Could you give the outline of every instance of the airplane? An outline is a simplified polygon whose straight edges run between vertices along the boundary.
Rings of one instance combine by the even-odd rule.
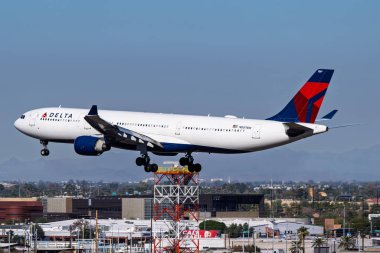
[[[103,110],[98,110],[97,106],[93,105],[90,110],[86,109],[55,107],[37,109],[26,112],[14,122],[15,128],[24,134],[39,140],[43,147],[41,151],[41,156],[48,156],[50,152],[47,147],[49,142],[70,143],[74,145],[74,149],[77,154],[88,156],[97,156],[113,148],[139,151],[141,155],[136,160],[136,165],[143,166],[146,172],[156,172],[158,168],[157,164],[151,162],[149,152],[163,156],[175,156],[180,153],[185,155],[179,159],[180,166],[188,166],[189,172],[200,172],[202,167],[199,163],[195,163],[192,153],[198,152],[231,154],[253,152],[268,149],[291,143],[311,136],[327,132],[330,128],[321,124],[316,124],[317,116],[334,71],[330,69],[318,69],[296,94],[290,102],[277,114],[264,120],[239,118],[229,115],[222,117],[184,115]],[[329,120],[335,115],[336,109],[325,116],[320,121]]]

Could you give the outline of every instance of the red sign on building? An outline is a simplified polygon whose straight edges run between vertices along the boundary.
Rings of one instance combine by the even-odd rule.
[[[220,230],[184,230],[182,234],[184,237],[197,238],[214,238],[219,237]]]

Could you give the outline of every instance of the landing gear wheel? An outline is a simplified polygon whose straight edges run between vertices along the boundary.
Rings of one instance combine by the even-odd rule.
[[[153,163],[154,164],[150,164],[150,157],[145,153],[143,153],[141,157],[136,158],[136,165],[139,166],[144,166],[144,171],[147,172],[152,172],[154,173],[158,171],[158,165]]]
[[[199,173],[201,170],[202,169],[201,164],[197,163],[193,165],[194,169],[195,172]]]
[[[145,172],[149,173],[150,171],[151,173],[151,166],[149,165],[145,165],[144,168]]]
[[[191,153],[187,153],[185,156],[185,157],[180,158],[179,162],[181,166],[190,166],[190,164],[193,164],[194,160],[194,159],[191,155]]]
[[[151,172],[153,172],[154,173],[158,171],[158,165],[156,164],[151,164],[150,167]]]
[[[41,150],[41,155],[44,156],[48,156],[50,153],[48,149],[45,148]]]
[[[194,164],[189,164],[188,166],[188,170],[190,173],[194,173],[195,171],[195,169]]]
[[[140,157],[136,158],[136,164],[137,166],[141,166],[145,164],[145,159],[143,157]]]
[[[144,155],[141,157],[136,158],[136,165],[139,166],[148,166],[150,163],[150,157],[148,155]]]
[[[180,158],[179,162],[181,166],[185,166],[188,165],[188,159],[185,157],[181,157],[183,158]]]
[[[48,143],[48,141],[44,140],[40,140],[40,144],[42,144],[43,148],[41,151],[41,155],[44,156],[48,156],[50,153],[47,147]]]

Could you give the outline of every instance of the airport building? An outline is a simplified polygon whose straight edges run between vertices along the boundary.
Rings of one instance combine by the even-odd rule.
[[[24,222],[26,220],[32,220],[39,217],[42,217],[43,213],[43,203],[36,198],[0,198],[0,223],[6,221]]]
[[[47,198],[43,200],[44,206],[44,216],[51,220],[60,220],[70,218],[94,218],[96,209],[98,212],[98,217],[102,219],[112,218],[113,219],[150,219],[152,214],[152,205],[153,199],[151,195],[135,195],[131,196],[100,196],[93,198],[85,198],[63,197]],[[253,218],[262,217],[264,213],[264,194],[200,194],[200,204],[201,218],[212,218],[244,217]]]

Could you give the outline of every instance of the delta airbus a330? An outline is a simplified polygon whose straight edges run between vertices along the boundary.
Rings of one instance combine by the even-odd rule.
[[[179,161],[182,166],[188,166],[189,171],[198,173],[201,169],[200,163],[194,163],[193,152],[221,153],[243,153],[264,150],[293,142],[328,131],[328,126],[315,124],[317,116],[334,71],[327,69],[318,69],[281,112],[265,120],[246,119],[229,116],[222,117],[179,115],[155,113],[146,113],[122,111],[98,110],[96,104],[90,109],[64,108],[58,107],[35,109],[25,113],[13,123],[19,131],[31,137],[38,139],[43,146],[41,153],[42,157],[50,154],[47,148],[48,142],[73,143],[77,154],[89,156],[96,156],[115,148],[140,151],[141,156],[136,159],[136,164],[144,167],[146,172],[156,172],[158,168],[157,164],[151,162],[149,152],[159,155],[173,156],[183,152],[184,156]],[[335,110],[325,116],[322,120],[331,119],[337,111]]]

